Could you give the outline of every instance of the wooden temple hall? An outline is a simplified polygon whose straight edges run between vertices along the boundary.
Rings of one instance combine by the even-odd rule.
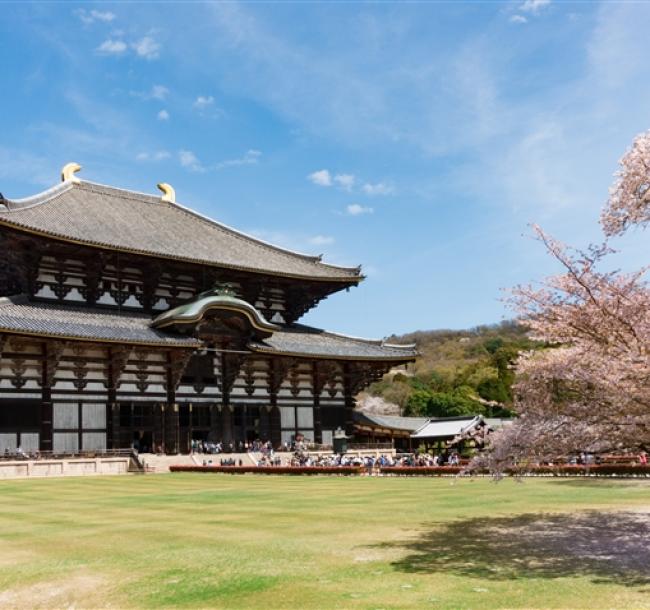
[[[163,196],[148,195],[80,180],[76,163],[63,168],[61,184],[26,199],[0,199],[0,453],[17,450],[66,453],[126,448],[133,446],[172,453],[188,451],[192,439],[230,443],[261,438],[278,446],[299,434],[316,443],[329,444],[337,427],[352,435],[355,394],[393,366],[414,360],[414,347],[353,338],[299,324],[299,318],[332,293],[357,285],[363,278],[359,268],[343,268],[322,263],[321,257],[308,256],[272,246],[207,218],[175,202],[175,191],[167,184],[158,185]]]

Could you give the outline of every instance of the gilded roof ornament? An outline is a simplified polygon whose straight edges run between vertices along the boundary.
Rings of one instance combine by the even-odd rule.
[[[163,194],[161,198],[163,202],[164,201],[172,203],[176,202],[175,190],[172,186],[167,183],[158,183],[157,187]]]
[[[79,164],[74,162],[70,162],[65,165],[62,169],[61,173],[61,177],[63,182],[69,182],[78,183],[81,181],[74,174],[82,169],[82,168]]]

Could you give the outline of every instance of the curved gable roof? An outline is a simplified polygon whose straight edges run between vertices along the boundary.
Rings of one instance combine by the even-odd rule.
[[[84,181],[76,182],[67,181],[33,197],[17,200],[0,200],[0,224],[61,240],[99,247],[246,271],[281,276],[356,284],[362,279],[359,268],[339,267],[322,263],[319,257],[305,255],[277,247],[237,231],[180,205],[164,201],[160,197],[115,188]]]

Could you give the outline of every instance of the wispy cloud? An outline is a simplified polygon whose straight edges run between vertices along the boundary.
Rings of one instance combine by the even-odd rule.
[[[537,14],[551,4],[551,0],[526,0],[518,7],[520,11],[535,14]]]
[[[329,245],[334,244],[335,240],[332,236],[320,235],[316,235],[308,239],[309,243],[316,246],[325,245]]]
[[[328,169],[323,169],[314,172],[308,175],[307,179],[316,185],[323,187],[330,187],[335,186],[347,192],[353,192],[357,183],[357,178],[354,174],[342,173],[332,175]],[[389,195],[393,194],[395,190],[393,186],[384,182],[374,183],[365,182],[360,187],[362,192],[368,196]]]
[[[128,47],[126,43],[122,40],[117,40],[109,38],[102,42],[96,50],[99,54],[106,55],[114,55],[112,56],[123,55],[127,51]]]
[[[215,169],[220,170],[228,167],[257,164],[262,154],[260,150],[250,149],[241,157],[222,161],[215,165]]]
[[[322,169],[324,170],[319,170],[312,173],[307,176],[307,179],[313,183],[319,186],[332,186],[332,178],[330,172],[326,169]]]
[[[82,8],[74,11],[73,13],[86,25],[90,25],[97,21],[105,23],[110,23],[116,18],[115,14],[109,11],[104,11],[92,10],[88,11]]]
[[[172,156],[168,151],[164,150],[157,150],[159,151],[149,152],[144,151],[139,153],[135,157],[137,161],[143,162],[154,161],[160,161],[168,159]]]
[[[201,116],[214,118],[217,117],[224,116],[225,114],[224,110],[216,105],[214,96],[208,95],[199,95],[192,104],[192,108]]]
[[[161,109],[157,114],[157,119],[160,121],[167,121],[170,119],[170,115],[168,111],[164,109]]]
[[[240,157],[226,160],[213,164],[201,162],[197,156],[193,151],[183,149],[178,152],[178,158],[181,166],[191,171],[196,172],[218,171],[230,167],[250,165],[254,165],[258,163],[262,154],[260,150],[250,149]]]
[[[180,150],[178,155],[179,161],[182,167],[194,172],[204,172],[205,169],[194,152],[188,150]]]
[[[509,20],[511,23],[524,24],[528,22],[528,19],[524,16],[519,14],[515,14],[510,17]]]
[[[308,235],[299,232],[285,231],[280,231],[265,229],[253,228],[246,231],[249,234],[269,243],[294,251],[305,253],[313,253],[315,247],[332,245],[336,240],[332,237],[324,234]]]
[[[152,36],[145,36],[137,41],[132,43],[131,47],[139,57],[149,60],[157,59],[160,56],[161,44],[155,40]]]
[[[106,55],[123,55],[130,49],[139,57],[148,60],[152,60],[156,59],[160,56],[161,44],[156,41],[150,36],[146,36],[134,42],[128,44],[118,36],[124,35],[120,32],[114,32],[115,38],[107,38],[96,50],[99,54]],[[143,98],[148,94],[140,94]],[[156,93],[160,95],[161,90]]]
[[[551,0],[525,0],[524,2],[518,5],[516,9],[518,12],[509,18],[509,22],[517,24],[524,24],[528,22],[530,17],[537,17],[551,4]],[[521,14],[519,13],[526,13],[528,17]]]
[[[194,102],[193,105],[194,108],[201,111],[213,106],[214,102],[214,96],[205,96],[199,95]]]
[[[151,99],[164,100],[166,99],[169,93],[169,89],[162,85],[153,85],[151,91],[149,95]]]
[[[375,213],[372,207],[363,206],[359,204],[351,204],[346,207],[346,214],[352,216],[356,216]]]
[[[129,94],[134,97],[147,101],[153,100],[164,101],[168,98],[170,91],[167,87],[162,85],[154,84],[149,91],[130,91]]]
[[[385,196],[393,194],[395,191],[394,186],[381,182],[373,184],[369,183],[363,184],[362,189],[364,193],[370,196]]]
[[[334,176],[334,181],[343,189],[347,191],[351,191],[354,186],[355,182],[355,176],[351,174],[338,174]]]
[[[43,187],[48,187],[53,185],[58,177],[56,172],[59,168],[55,165],[56,161],[54,157],[48,158],[40,154],[35,154],[13,148],[8,148],[0,145],[0,178],[18,180]],[[6,192],[3,187],[3,195],[9,197],[18,196],[17,193]],[[21,193],[20,196],[25,195],[33,193]]]

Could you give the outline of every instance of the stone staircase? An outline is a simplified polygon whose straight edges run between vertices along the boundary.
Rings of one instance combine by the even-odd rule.
[[[257,465],[257,461],[261,458],[261,454],[252,453],[196,454],[161,455],[149,453],[139,453],[140,462],[144,464],[145,472],[150,473],[161,473],[170,472],[169,468],[173,465],[194,466],[203,464],[204,460],[207,462],[211,461],[213,465],[219,465],[220,460],[232,458],[238,464],[240,459],[245,466]]]
[[[201,465],[201,461],[194,461],[193,456],[189,455],[162,455],[150,453],[139,453],[140,462],[144,465],[146,473],[161,473],[170,472],[169,467],[173,465],[181,465],[188,466]]]

